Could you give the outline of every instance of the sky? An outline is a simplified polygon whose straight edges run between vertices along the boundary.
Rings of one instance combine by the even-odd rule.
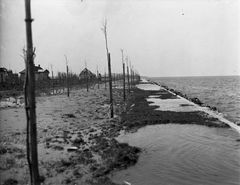
[[[62,72],[66,71],[66,63],[64,55],[67,57],[69,68],[73,73],[79,73],[87,66],[94,73],[98,69],[102,74],[107,70],[107,57],[104,34],[101,29],[103,20],[107,18],[107,34],[109,51],[111,55],[112,72],[122,72],[122,56],[121,49],[123,49],[124,59],[127,55],[134,69],[142,76],[158,77],[165,76],[209,76],[240,75],[240,7],[239,0],[82,0],[31,0],[33,23],[32,21],[33,44],[36,49],[35,65],[40,65],[44,69],[52,69],[55,76],[58,71]],[[24,0],[0,0],[0,67],[5,67],[18,73],[24,69],[25,65],[22,56],[22,49],[26,45],[25,16]]]

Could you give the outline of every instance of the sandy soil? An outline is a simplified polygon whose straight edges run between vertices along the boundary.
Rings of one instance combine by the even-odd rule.
[[[114,107],[115,117],[111,119],[110,116],[108,92],[102,84],[99,90],[96,86],[90,88],[88,93],[85,89],[71,90],[69,98],[66,94],[53,95],[51,96],[41,96],[36,98],[37,106],[36,110],[37,114],[38,148],[39,167],[40,175],[45,178],[43,184],[113,184],[106,176],[111,170],[124,168],[137,162],[138,155],[140,149],[119,143],[113,138],[118,135],[122,127],[118,124],[122,121],[120,115],[124,110],[125,104],[122,100],[122,95],[120,89],[114,88]],[[16,101],[10,105],[0,108],[0,180],[1,184],[27,184],[29,179],[28,168],[26,157],[26,148],[25,144],[26,136],[26,121],[25,110],[22,104]]]

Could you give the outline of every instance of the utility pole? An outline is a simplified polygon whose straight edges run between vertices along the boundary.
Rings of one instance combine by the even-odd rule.
[[[25,74],[26,78],[24,86],[25,98],[25,106],[27,118],[27,158],[29,167],[30,175],[30,180],[32,185],[38,185],[40,184],[39,179],[38,156],[37,147],[37,132],[36,119],[35,88],[35,80],[34,67],[35,67],[33,59],[34,55],[32,37],[32,29],[31,24],[33,20],[31,17],[31,4],[30,0],[25,0],[25,6],[26,20],[25,18],[26,26],[27,50],[26,67]],[[30,136],[30,141],[29,139]]]

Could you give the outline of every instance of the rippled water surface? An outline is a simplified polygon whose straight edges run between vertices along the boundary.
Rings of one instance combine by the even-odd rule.
[[[131,145],[143,148],[143,151],[140,156],[138,163],[134,166],[122,171],[113,173],[111,178],[117,182],[127,181],[135,185],[162,185],[160,184],[167,185],[169,184],[174,185],[198,185],[202,184],[215,185],[240,185],[240,135],[232,129],[220,128],[212,128],[196,125],[187,125],[169,124],[167,125],[162,125],[148,126],[139,130],[138,132],[119,136],[118,140],[122,142],[127,142]]]
[[[170,77],[162,78],[164,77],[156,78],[150,78],[151,80],[156,82],[161,85],[165,85],[176,90],[188,95],[190,98],[197,97],[203,102],[211,106],[215,106],[220,112],[224,114],[225,117],[231,121],[240,123],[240,76],[215,76],[213,77]]]

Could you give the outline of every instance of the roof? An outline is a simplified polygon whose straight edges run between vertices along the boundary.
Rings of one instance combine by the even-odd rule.
[[[38,72],[38,70],[42,70],[42,67],[41,69],[40,65],[36,66],[34,66],[34,72]],[[25,73],[25,69],[20,72],[18,73],[24,74]]]
[[[86,75],[83,73],[87,73],[86,72],[91,75],[95,75],[95,74],[91,72],[91,71],[86,68],[84,69],[83,69],[79,75]]]
[[[0,68],[0,72],[7,72],[7,69],[5,68]]]
[[[46,69],[46,70],[42,72],[44,73],[48,73],[50,72]]]

